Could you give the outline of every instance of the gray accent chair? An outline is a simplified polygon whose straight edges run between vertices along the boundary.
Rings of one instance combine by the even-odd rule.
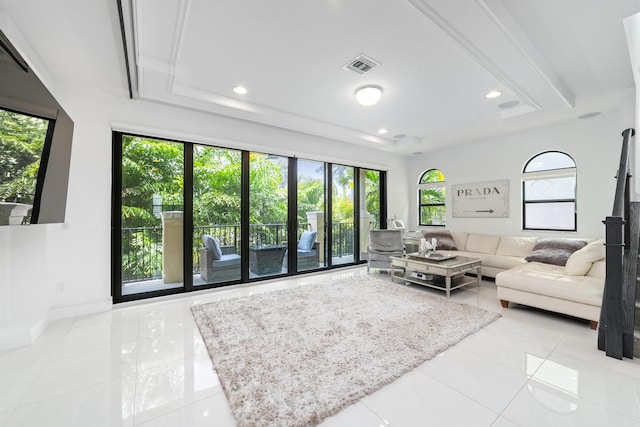
[[[367,250],[368,259],[367,266],[367,272],[371,268],[376,268],[391,269],[391,256],[404,256],[403,234],[401,230],[371,230],[369,233],[369,244]]]

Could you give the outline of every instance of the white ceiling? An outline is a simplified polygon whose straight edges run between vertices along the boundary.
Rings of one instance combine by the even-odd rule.
[[[123,0],[125,29],[127,35],[135,96],[143,98],[245,119],[399,153],[425,152],[446,146],[513,133],[532,128],[572,120],[585,113],[614,111],[619,106],[618,92],[634,85],[622,20],[640,11],[640,0],[395,0]],[[380,103],[367,108],[356,104],[354,91],[364,84],[378,84],[385,89]],[[363,76],[342,68],[361,53],[381,63]],[[238,84],[248,88],[247,95],[237,95],[231,90]],[[504,92],[494,100],[483,97],[491,89]],[[517,107],[499,108],[499,104],[517,100]],[[388,135],[377,134],[380,128],[388,129]]]

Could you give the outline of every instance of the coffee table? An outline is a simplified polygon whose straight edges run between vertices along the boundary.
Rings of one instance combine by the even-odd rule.
[[[283,259],[288,247],[279,245],[260,245],[258,246],[253,246],[249,248],[249,268],[252,273],[259,275],[274,274],[282,273]]]
[[[399,278],[406,282],[414,283],[436,289],[444,290],[448,299],[452,290],[474,283],[480,284],[481,278],[481,259],[459,256],[446,259],[431,259],[417,253],[401,256],[391,256],[391,270],[392,282],[395,278]],[[474,272],[476,277],[469,277],[464,274],[468,272]],[[403,268],[403,273],[396,272],[396,268]]]

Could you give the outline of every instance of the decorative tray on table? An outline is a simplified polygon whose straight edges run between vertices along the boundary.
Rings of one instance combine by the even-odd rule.
[[[411,253],[407,255],[412,258],[423,260],[438,261],[442,261],[450,259],[456,258],[457,255],[452,254],[438,253],[433,252],[431,253],[422,254],[420,253]]]

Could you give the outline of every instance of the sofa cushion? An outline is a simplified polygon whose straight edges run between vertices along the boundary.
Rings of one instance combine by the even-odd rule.
[[[572,253],[584,247],[587,243],[581,240],[545,238],[538,240],[530,255],[525,258],[528,262],[538,262],[556,265],[560,266],[564,266]]]
[[[470,233],[467,239],[464,250],[467,252],[475,252],[487,254],[495,254],[499,244],[500,240],[500,236],[496,235],[478,234]]]
[[[507,288],[544,296],[596,306],[601,306],[604,281],[600,278],[584,276],[570,276],[565,274],[563,266],[535,262],[531,262],[496,274],[496,286]],[[526,304],[526,300],[519,303]]]
[[[581,276],[587,274],[591,268],[594,262],[598,261],[605,258],[605,248],[603,240],[597,240],[572,253],[566,262],[565,269],[566,274],[576,276]]]
[[[527,264],[523,257],[510,256],[500,255],[487,255],[482,261],[483,268],[487,267],[491,267],[505,270],[510,269],[523,264]]]
[[[423,237],[430,243],[434,237],[437,241],[437,249],[444,250],[457,250],[458,248],[456,245],[452,235],[450,231],[446,230],[423,230]]]
[[[235,266],[239,266],[241,258],[239,254],[230,254],[228,255],[222,255],[218,260],[214,260],[212,264],[214,268],[229,267]]]
[[[459,250],[464,250],[469,233],[465,232],[458,232],[452,231],[454,232],[451,232],[455,245],[458,249]]]
[[[218,241],[215,237],[208,235],[204,235],[202,236],[204,246],[212,253],[212,260],[218,260],[222,257],[222,252]]]
[[[302,234],[298,243],[297,248],[299,250],[305,251],[309,251],[313,248],[315,241],[317,233],[316,231],[309,231],[305,230]]]
[[[538,239],[537,237],[506,236],[501,236],[499,245],[496,251],[496,255],[512,256],[517,257],[521,257],[523,258],[529,255],[533,249]]]

